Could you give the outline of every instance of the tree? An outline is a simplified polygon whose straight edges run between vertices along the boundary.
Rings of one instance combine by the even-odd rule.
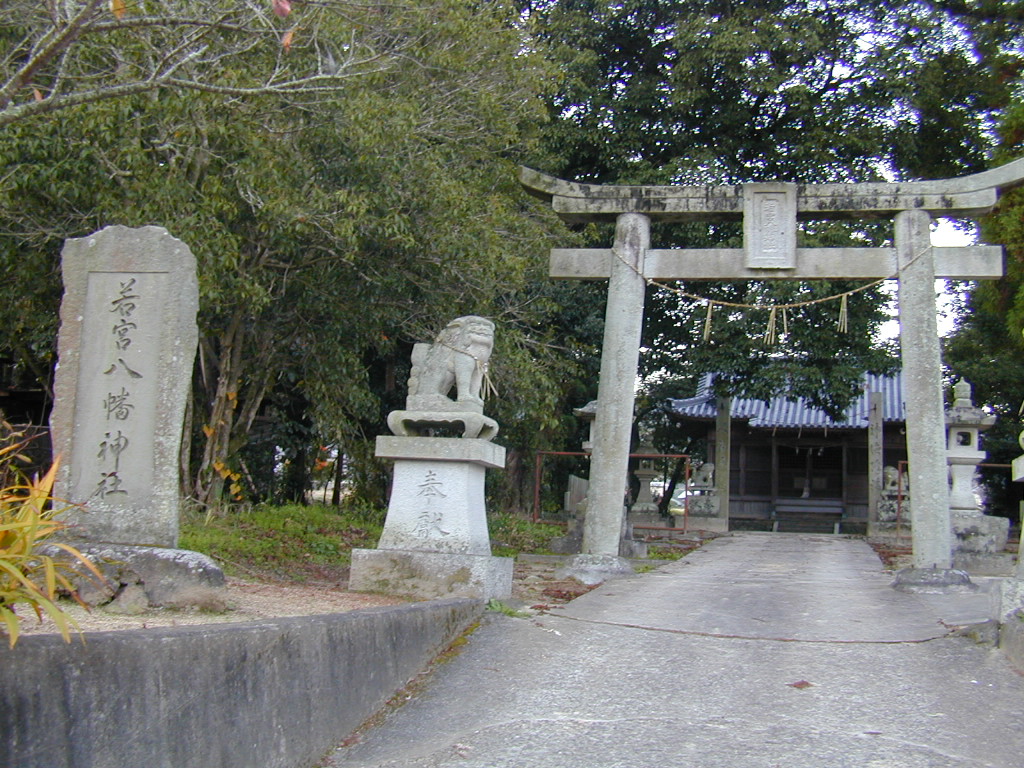
[[[548,104],[553,119],[535,163],[540,169],[560,177],[595,183],[704,185],[773,180],[818,183],[951,176],[983,170],[990,142],[987,125],[1012,95],[1012,68],[1021,61],[1008,36],[992,35],[938,3],[775,0],[736,3],[707,0],[652,1],[549,0],[526,8],[569,75]],[[880,370],[892,365],[891,352],[873,343],[888,296],[882,289],[834,281],[828,284],[681,284],[649,294],[641,372],[654,384],[674,377],[684,389],[699,372],[718,371],[722,395],[742,391],[761,397],[784,386],[833,412],[843,409],[865,369]],[[808,223],[801,226],[802,245],[883,245],[892,240],[889,229],[866,221],[855,225]],[[741,234],[736,226],[709,224],[657,228],[651,237],[658,247],[739,246]],[[850,333],[835,333],[844,293]],[[720,302],[704,339],[707,300]],[[594,228],[589,240],[606,246],[611,234]],[[997,53],[1002,69],[990,66]],[[776,333],[767,333],[774,316]]]
[[[1024,336],[1024,193],[1017,189],[1003,194],[995,210],[981,221],[981,237],[985,242],[1003,245],[1006,258],[1005,275],[1000,280],[961,285],[954,332],[944,341],[944,358],[953,379],[964,379],[972,384],[975,404],[984,407],[997,417],[995,425],[983,434],[988,463],[1008,464],[1022,452],[1017,438],[1024,426]],[[994,163],[1000,164],[1024,155],[1024,104],[1018,101],[1007,110],[999,130],[1001,142]],[[990,511],[1016,518],[1020,491],[1011,486],[1006,470],[983,470],[982,476],[989,492],[988,504]]]
[[[63,109],[60,122],[39,114],[10,123],[1,152],[7,173],[0,188],[0,226],[12,235],[0,243],[3,270],[15,280],[5,286],[13,300],[28,291],[34,319],[52,335],[58,292],[55,267],[60,241],[109,224],[164,224],[191,245],[200,263],[201,339],[192,416],[194,440],[190,492],[203,503],[216,503],[227,485],[247,483],[240,452],[256,423],[281,437],[264,402],[273,394],[290,424],[305,421],[313,437],[349,448],[378,432],[363,427],[382,424],[389,387],[376,388],[376,371],[391,368],[390,381],[397,381],[412,340],[426,340],[456,314],[482,313],[514,321],[499,338],[513,350],[508,366],[527,369],[529,295],[519,290],[539,267],[535,256],[552,224],[551,215],[525,212],[512,173],[525,130],[542,115],[535,97],[545,71],[535,57],[523,52],[514,16],[499,4],[473,9],[460,2],[438,2],[425,6],[388,6],[386,24],[398,54],[317,103],[298,103],[277,93],[255,94],[225,110],[221,92],[172,86]],[[242,69],[264,70],[278,59],[278,51],[253,46],[234,63]],[[542,404],[558,371],[541,369],[533,378],[534,394]],[[319,43],[341,46],[350,38],[346,25],[320,29]],[[50,345],[26,352],[44,368]],[[33,277],[48,290],[26,289]]]
[[[271,93],[295,103],[317,102],[347,87],[351,79],[391,66],[412,41],[394,30],[401,27],[402,6],[369,6],[335,0],[296,4],[294,14],[289,0],[170,0],[158,3],[151,0],[47,0],[41,3],[28,0],[7,0],[0,11],[0,128],[37,115],[49,114],[76,106],[166,89],[202,91],[233,99]],[[266,55],[259,63],[253,61],[254,50]]]
[[[597,0],[553,0],[530,9],[543,23],[537,33],[548,39],[569,75],[549,106],[556,120],[545,141],[549,152],[541,169],[560,176],[601,183],[645,183],[726,184],[758,179],[818,182],[871,180],[884,171],[904,176],[938,177],[982,170],[987,117],[1009,98],[1009,82],[977,60],[971,29],[944,11],[908,2],[843,2],[823,4],[814,0],[759,0],[741,3],[700,0],[601,2]],[[936,145],[932,139],[939,129],[945,129]]]

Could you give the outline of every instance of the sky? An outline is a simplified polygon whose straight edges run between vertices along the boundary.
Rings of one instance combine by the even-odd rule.
[[[972,232],[965,232],[955,227],[953,221],[948,219],[938,219],[932,231],[931,241],[933,246],[947,247],[964,246],[976,243],[976,235]],[[939,335],[945,336],[951,333],[954,327],[954,320],[952,315],[950,298],[947,289],[947,280],[936,280],[936,293],[938,297],[937,303],[939,314],[937,319]],[[892,320],[884,323],[880,331],[882,338],[896,338],[898,334],[898,323],[894,315]],[[894,297],[896,288],[894,280],[891,289]],[[896,311],[895,301],[893,301],[892,312]]]

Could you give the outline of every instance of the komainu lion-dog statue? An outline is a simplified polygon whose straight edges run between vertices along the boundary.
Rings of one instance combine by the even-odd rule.
[[[497,423],[483,415],[483,400],[481,396],[494,343],[494,323],[485,318],[471,315],[457,318],[449,323],[433,343],[419,343],[415,345],[411,357],[412,367],[409,379],[406,411],[395,411],[388,415],[388,425],[395,435],[420,435],[458,422],[463,428],[463,436],[490,439],[497,433]],[[455,388],[455,400],[448,394]]]
[[[480,394],[494,343],[494,324],[486,318],[475,316],[464,316],[451,321],[432,344],[420,343],[415,345],[411,357],[412,364],[406,408],[410,410],[441,409],[447,411],[464,409],[482,413],[484,404]],[[457,400],[453,401],[447,395],[455,387]]]

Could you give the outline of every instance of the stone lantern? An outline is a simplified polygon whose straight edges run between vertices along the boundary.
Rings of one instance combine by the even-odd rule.
[[[637,449],[637,453],[642,455],[634,472],[639,482],[639,490],[635,502],[630,510],[635,513],[652,513],[658,511],[658,507],[653,498],[651,490],[651,482],[658,476],[659,472],[655,465],[655,459],[650,456],[657,451],[650,445],[645,443]]]
[[[980,514],[973,492],[973,481],[976,467],[987,455],[980,447],[980,433],[992,426],[996,418],[973,405],[971,385],[963,379],[954,386],[954,404],[946,412],[947,436],[947,453],[952,483],[950,495],[950,509],[959,514]]]
[[[980,433],[992,426],[996,418],[973,405],[971,385],[962,379],[954,387],[954,404],[946,412],[947,438],[947,458],[951,482],[950,493],[950,509],[955,540],[955,556],[999,554],[1005,546],[1008,533],[1008,519],[982,515],[974,495],[973,483],[977,465],[987,456],[980,446]]]
[[[573,414],[587,422],[589,427],[588,438],[582,442],[581,447],[587,454],[591,453],[595,437],[594,434],[597,406],[597,400],[588,402],[585,406],[573,410]]]

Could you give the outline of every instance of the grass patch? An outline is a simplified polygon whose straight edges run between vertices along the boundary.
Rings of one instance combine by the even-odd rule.
[[[507,513],[497,513],[488,516],[489,533],[491,540],[492,552],[495,556],[512,557],[524,552],[534,554],[552,554],[549,546],[552,539],[564,535],[565,531],[563,527],[547,523],[535,523],[526,518]]]
[[[512,618],[524,618],[530,615],[518,610],[497,599],[493,598],[486,603],[486,610],[499,613]]]
[[[336,581],[347,573],[353,547],[374,548],[380,536],[383,516],[378,510],[364,511],[343,510],[321,505],[258,505],[249,509],[230,510],[221,515],[209,516],[192,512],[182,515],[180,547],[206,554],[218,561],[230,575],[300,581]]]
[[[682,558],[700,546],[649,546],[647,554],[647,558],[653,560],[674,561]]]

